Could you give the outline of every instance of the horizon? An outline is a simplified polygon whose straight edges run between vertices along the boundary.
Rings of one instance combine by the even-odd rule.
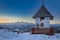
[[[30,22],[26,22],[20,21],[22,22],[17,21],[15,22],[6,22],[0,23],[1,24],[6,24],[17,23],[28,23],[37,24],[35,23]],[[60,25],[59,23],[49,23],[52,24],[59,24]]]
[[[39,10],[41,6],[42,0],[0,0],[0,23],[5,23],[18,22],[24,22],[35,23],[35,19],[32,18],[32,15],[33,17],[35,13]],[[47,1],[44,0],[44,4],[47,9],[54,17],[54,19],[50,21],[52,25],[53,24],[60,24],[60,21],[59,23],[60,19],[60,8],[59,3],[60,5],[60,0],[45,0]]]

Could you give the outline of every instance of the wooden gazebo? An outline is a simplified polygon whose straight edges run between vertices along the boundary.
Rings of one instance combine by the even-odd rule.
[[[38,19],[36,20],[37,22],[36,23],[37,27],[36,28],[32,28],[32,34],[44,34],[53,35],[54,33],[54,32],[53,28],[50,27],[49,20],[53,20],[53,16],[51,14],[45,7],[42,1],[42,6],[41,7],[38,11],[33,17],[33,19]],[[44,19],[46,22],[42,23],[39,24],[40,21],[41,23]],[[47,27],[46,28],[46,26],[47,26]],[[44,27],[45,27],[45,28],[44,29]]]

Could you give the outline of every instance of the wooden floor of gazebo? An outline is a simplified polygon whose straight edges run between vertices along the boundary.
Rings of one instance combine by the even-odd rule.
[[[45,34],[50,35],[54,35],[54,29],[52,28],[32,28],[32,34]]]

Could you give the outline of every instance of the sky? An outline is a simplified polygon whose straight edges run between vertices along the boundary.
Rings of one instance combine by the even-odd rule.
[[[13,22],[19,22],[17,21],[22,22],[26,22],[35,23],[35,19],[32,18],[34,15],[40,8],[42,4],[42,0],[0,0],[0,23]],[[44,4],[48,11],[54,16],[54,20],[51,20],[51,24],[57,24],[55,23],[60,24],[60,0],[44,0]]]

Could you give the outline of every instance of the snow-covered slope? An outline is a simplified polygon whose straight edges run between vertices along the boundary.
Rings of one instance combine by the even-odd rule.
[[[50,36],[43,34],[36,34],[24,33],[19,33],[19,34],[15,32],[14,33],[10,31],[2,29],[0,29],[0,40],[60,40],[60,34],[55,34],[54,36]]]

